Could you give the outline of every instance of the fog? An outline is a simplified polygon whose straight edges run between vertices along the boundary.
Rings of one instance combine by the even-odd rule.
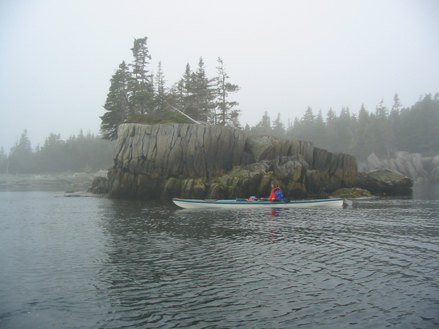
[[[154,72],[161,60],[168,88],[183,75],[187,62],[195,69],[200,57],[204,59],[209,75],[214,76],[217,57],[223,58],[231,82],[242,88],[234,97],[240,104],[242,124],[256,125],[267,110],[273,119],[279,113],[286,124],[288,118],[301,117],[309,106],[316,112],[321,109],[324,114],[331,108],[338,113],[345,106],[355,113],[364,105],[371,112],[382,99],[387,106],[392,104],[394,94],[398,92],[402,106],[412,106],[422,94],[439,92],[439,2],[432,0],[345,1],[286,1],[282,0],[260,1],[214,1],[84,0],[66,1],[44,0],[35,1],[1,0],[0,5],[0,144],[7,154],[26,128],[33,147],[43,144],[46,137],[52,132],[67,138],[82,129],[97,134],[111,76],[123,60],[130,62],[133,39],[148,36],[148,45],[152,58],[150,68]]]

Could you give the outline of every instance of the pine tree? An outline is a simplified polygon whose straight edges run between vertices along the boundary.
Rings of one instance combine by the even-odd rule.
[[[117,139],[117,129],[120,124],[124,122],[126,118],[134,114],[133,108],[130,105],[129,82],[131,78],[128,67],[123,61],[119,66],[119,68],[113,76],[112,75],[109,91],[104,107],[107,112],[101,117],[101,133],[103,139],[112,140]]]
[[[155,95],[155,110],[159,112],[164,112],[166,109],[166,103],[167,91],[166,91],[164,75],[162,69],[162,67],[161,60],[158,65],[158,71],[156,77],[156,83],[157,91]]]
[[[6,173],[8,169],[8,158],[5,152],[3,147],[0,147],[0,173]]]
[[[323,119],[322,111],[320,109],[319,111],[315,121],[313,132],[313,138],[312,140],[316,146],[322,145],[325,142],[326,138],[326,127],[325,123]]]
[[[195,102],[195,96],[194,75],[188,62],[187,64],[183,76],[178,84],[178,88],[180,96],[180,105],[179,110],[183,112],[193,118],[197,115],[196,111],[197,113]]]
[[[251,129],[251,133],[259,135],[263,135],[267,136],[268,135],[272,135],[271,120],[266,110],[261,120],[256,126]]]
[[[212,112],[214,105],[213,101],[215,97],[215,92],[212,83],[212,79],[208,78],[206,73],[203,59],[200,57],[198,65],[197,71],[193,73],[193,82],[194,108],[195,110],[192,117],[195,120],[204,122],[213,121],[212,116],[213,118]]]
[[[348,107],[345,108],[343,107],[338,118],[336,126],[337,135],[336,144],[334,151],[343,152],[343,151],[347,152],[347,151],[351,145],[351,143],[353,136],[351,129],[351,120],[350,111]]]
[[[374,152],[377,156],[390,158],[390,154],[391,150],[390,141],[389,118],[389,113],[388,109],[384,104],[384,100],[381,101],[376,108],[375,116],[373,117],[374,121],[373,127],[374,127],[372,142],[373,144]]]
[[[135,114],[146,114],[152,112],[154,109],[154,97],[153,78],[148,69],[149,61],[151,58],[147,45],[147,37],[134,39],[134,44],[132,49],[131,47],[134,59],[133,63],[129,65],[132,69],[132,78],[129,85],[130,89],[132,106]]]
[[[308,141],[313,141],[313,137],[315,121],[315,117],[313,113],[313,111],[309,105],[304,115],[300,121],[301,130],[301,134],[299,138]]]
[[[327,137],[325,143],[321,146],[324,148],[335,151],[337,147],[337,124],[338,120],[335,112],[334,112],[331,107],[327,113],[326,122],[326,129]]]
[[[279,138],[284,139],[286,134],[285,131],[284,125],[281,119],[281,115],[279,112],[277,118],[273,122],[272,132],[273,136]]]
[[[240,87],[237,85],[229,83],[228,80],[230,77],[225,70],[224,64],[222,59],[218,57],[217,61],[219,65],[216,67],[217,71],[217,77],[215,78],[216,84],[216,103],[213,118],[215,123],[222,125],[227,125],[232,126],[239,127],[238,117],[241,111],[233,108],[240,104],[235,101],[229,101],[227,100],[230,93],[235,93],[239,91]]]
[[[33,169],[33,154],[30,141],[27,135],[27,130],[24,130],[19,140],[14,147],[12,147],[8,158],[9,160],[9,173],[32,173]]]

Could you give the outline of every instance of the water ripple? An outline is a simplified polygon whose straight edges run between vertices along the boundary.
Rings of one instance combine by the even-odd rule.
[[[348,209],[276,209],[228,211],[181,211],[168,204],[86,198],[48,198],[46,194],[23,195],[30,203],[24,207],[15,198],[0,194],[0,238],[2,249],[0,275],[0,328],[27,327],[39,328],[56,327],[79,327],[119,328],[124,327],[157,328],[187,327],[196,328],[228,328],[233,327],[256,328],[335,328],[408,327],[431,328],[439,326],[439,235],[438,202],[410,200],[373,200],[361,202]],[[2,201],[9,203],[8,213],[1,206]],[[10,203],[18,205],[10,209]]]

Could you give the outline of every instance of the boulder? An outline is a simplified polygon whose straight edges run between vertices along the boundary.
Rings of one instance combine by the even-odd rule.
[[[397,172],[386,169],[378,169],[370,172],[359,172],[357,177],[358,187],[365,189],[371,192],[372,194],[396,196],[409,195],[412,193],[413,180]]]
[[[337,198],[352,198],[369,197],[373,195],[368,191],[364,189],[358,188],[343,188],[338,190],[331,194],[332,197]]]
[[[245,145],[245,150],[253,156],[255,162],[259,162],[261,159],[265,159],[271,153],[273,153],[274,146],[270,139],[266,136],[262,136],[258,137],[253,136],[248,138],[247,139]]]

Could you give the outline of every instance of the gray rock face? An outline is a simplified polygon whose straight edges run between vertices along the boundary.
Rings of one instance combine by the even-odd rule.
[[[331,192],[341,187],[355,187],[357,176],[357,165],[355,157],[346,154],[336,153],[313,147],[312,143],[298,140],[283,140],[268,136],[247,136],[244,131],[228,127],[184,124],[166,124],[153,126],[136,124],[121,124],[119,128],[114,166],[109,172],[109,196],[116,198],[168,198],[176,197],[199,198],[242,197],[253,194],[267,193],[272,179],[280,180],[284,194],[303,197],[315,191]]]
[[[368,173],[364,172],[360,172],[358,176],[358,186],[369,191],[374,194],[389,195],[410,195],[412,192],[413,181],[409,178],[405,176],[398,172],[385,169],[377,169]]]
[[[232,169],[236,165],[242,162],[245,139],[245,133],[237,129],[231,129],[220,126],[210,126],[183,124],[143,125],[136,124],[124,124],[119,126],[117,145],[118,152],[115,158],[115,168],[135,174],[141,174],[153,178],[177,177],[181,175],[188,177],[211,177]]]
[[[395,158],[383,160],[381,160],[373,153],[367,157],[367,159],[359,164],[359,170],[369,172],[378,169],[387,169],[399,172],[403,175],[408,177],[415,181],[423,183],[437,183],[435,168],[439,166],[439,155],[432,157],[423,157],[418,153],[401,152],[395,152]]]

